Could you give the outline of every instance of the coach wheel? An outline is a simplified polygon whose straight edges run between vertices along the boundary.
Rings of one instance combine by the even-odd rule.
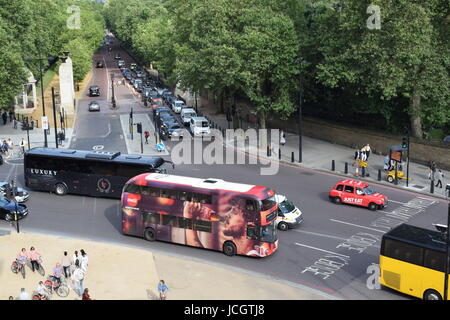
[[[394,181],[394,177],[390,176],[388,176],[387,179],[388,182],[391,183]]]
[[[336,204],[340,204],[341,203],[341,199],[338,197],[334,197],[332,201]]]
[[[375,211],[377,209],[377,205],[374,203],[370,203],[368,207],[370,210]]]
[[[278,228],[283,231],[285,231],[289,229],[289,228],[288,224],[284,222],[280,222],[278,225]]]
[[[224,243],[223,248],[223,252],[228,256],[234,256],[236,253],[236,247],[233,242],[228,241]]]
[[[145,228],[144,234],[144,238],[149,241],[155,241],[156,239],[156,231],[152,228],[147,228],[146,230]]]
[[[55,187],[55,192],[56,194],[61,196],[66,194],[67,193],[67,189],[65,185],[61,183],[58,183]]]
[[[431,290],[427,290],[424,294],[424,300],[442,300],[442,298],[440,294],[434,290],[430,289]]]

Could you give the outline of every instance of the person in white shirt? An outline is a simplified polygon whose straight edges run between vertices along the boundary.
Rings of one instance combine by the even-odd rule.
[[[48,293],[48,292],[42,281],[40,281],[36,290],[36,291],[42,299],[43,298],[48,299],[49,294]]]
[[[82,296],[83,292],[83,282],[85,274],[85,273],[82,268],[77,268],[73,273],[73,279],[75,283],[75,289],[79,296]]]
[[[81,267],[86,270],[84,271],[86,272],[88,265],[88,257],[85,251],[83,250],[85,249],[81,249],[80,251],[81,255]]]

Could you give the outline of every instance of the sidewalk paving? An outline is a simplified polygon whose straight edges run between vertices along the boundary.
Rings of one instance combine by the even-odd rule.
[[[335,163],[335,173],[339,174],[345,177],[375,182],[391,186],[441,198],[448,199],[446,193],[446,185],[450,183],[450,171],[442,170],[444,176],[442,188],[434,187],[433,193],[431,193],[431,181],[428,177],[428,168],[424,165],[412,162],[409,163],[409,178],[408,187],[406,187],[406,180],[402,179],[398,179],[398,185],[387,182],[385,172],[383,168],[385,154],[376,154],[371,151],[366,172],[370,175],[364,178],[355,176],[355,169],[352,165],[355,150],[351,148],[304,136],[302,136],[302,163],[298,163],[299,155],[299,135],[285,132],[286,143],[282,146],[275,144],[274,149],[270,157],[271,160],[280,160],[287,163],[321,171],[332,172],[332,159]],[[200,113],[208,118],[212,122],[213,126],[223,129],[227,129],[229,125],[224,114],[218,113],[214,108],[210,107],[205,103],[201,103],[198,109]],[[241,137],[241,146],[233,141],[225,141],[227,145],[236,147],[242,151],[267,159],[267,149],[261,150],[254,144],[247,145],[243,148],[243,141],[244,137]],[[241,120],[239,123],[245,131],[249,128],[255,128],[254,124]],[[348,174],[345,173],[345,163],[348,163]],[[403,170],[406,177],[406,162],[404,162]],[[361,141],[361,146],[371,142],[369,141]],[[381,181],[378,180],[378,173],[379,169],[381,173]],[[294,155],[294,162],[292,162],[292,152]],[[436,186],[437,179],[433,182]],[[390,146],[386,146],[387,151]],[[279,156],[279,151],[281,154],[281,159]]]
[[[32,245],[43,257],[43,265],[46,272],[45,279],[56,263],[60,262],[65,250],[71,258],[74,251],[84,249],[89,257],[88,271],[83,284],[84,288],[88,288],[92,298],[98,300],[158,300],[157,284],[162,278],[169,287],[168,300],[316,300],[335,299],[331,296],[300,286],[291,286],[282,282],[220,266],[153,252],[146,250],[118,245],[114,243],[98,242],[52,235],[33,233],[17,233],[12,228],[10,234],[0,235],[0,300],[7,300],[9,296],[17,297],[23,287],[31,295],[40,281],[45,278],[27,268],[25,280],[20,274],[13,274],[9,267],[22,247],[28,250]],[[65,299],[53,294],[52,300],[81,300],[73,289]],[[257,258],[253,263],[258,263]]]

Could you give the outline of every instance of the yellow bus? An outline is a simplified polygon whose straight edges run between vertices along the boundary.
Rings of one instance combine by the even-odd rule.
[[[383,235],[380,254],[380,284],[405,294],[426,300],[441,300],[444,295],[444,282],[446,251],[446,238],[442,233],[405,224],[402,224]]]

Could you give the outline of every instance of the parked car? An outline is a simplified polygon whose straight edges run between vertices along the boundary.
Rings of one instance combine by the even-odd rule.
[[[96,66],[96,68],[103,68],[104,66],[103,62],[101,61],[97,61]]]
[[[12,193],[12,187],[10,183],[8,182],[0,182],[0,197],[12,198],[13,194]],[[22,189],[24,188],[16,187],[15,194],[15,198],[16,202],[21,203],[26,202],[29,198],[29,194],[26,190]]]
[[[134,71],[137,66],[137,64],[135,63],[131,63],[129,69],[133,71]]]
[[[165,125],[167,126],[167,123],[175,123],[176,121],[176,120],[171,114],[160,112],[158,116],[157,117],[157,121],[158,127],[161,127]]]
[[[121,57],[119,53],[116,53],[114,57],[116,59],[121,59]]]
[[[294,228],[301,224],[303,220],[302,213],[291,201],[287,199],[284,195],[276,194],[275,196],[275,200],[278,206],[278,212],[277,219],[274,221],[279,230],[285,231],[291,228]]]
[[[136,79],[135,78],[134,83],[133,85],[135,89],[139,92],[143,91],[142,90],[143,84],[142,85],[142,80],[138,79]]]
[[[206,136],[210,134],[210,126],[208,120],[204,117],[191,117],[190,122],[190,130],[193,136]]]
[[[123,60],[119,60],[118,63],[118,67],[120,68],[125,67],[125,61]]]
[[[382,209],[388,205],[388,200],[387,196],[381,194],[374,191],[368,183],[355,180],[341,180],[333,187],[329,193],[330,200],[336,204],[344,203],[356,205],[366,207],[372,210]]]
[[[171,96],[173,97],[172,91],[171,93],[168,89],[167,91],[164,91],[162,95],[162,98],[165,99],[163,100],[167,102],[167,99]]]
[[[15,218],[15,214],[17,214],[17,219],[20,220],[24,218],[29,214],[28,209],[26,205],[22,204],[17,204],[5,198],[0,198],[0,219],[7,221],[13,221]]]
[[[100,111],[100,107],[99,103],[95,101],[91,101],[89,104],[88,109],[90,112],[95,111]]]
[[[183,108],[180,114],[181,118],[182,121],[185,126],[188,126],[191,118],[194,117],[198,116],[193,108]]]
[[[179,135],[179,131],[182,129],[180,125],[177,121],[167,121],[163,123],[162,129],[168,137],[171,137],[173,135]]]
[[[136,71],[136,77],[141,78],[143,77],[143,72],[141,71]]]
[[[121,71],[124,76],[126,75],[124,74],[130,73],[131,75],[131,71],[127,68],[122,68]]]
[[[90,86],[89,91],[89,96],[100,96],[100,88],[98,86],[94,85],[95,86]]]

